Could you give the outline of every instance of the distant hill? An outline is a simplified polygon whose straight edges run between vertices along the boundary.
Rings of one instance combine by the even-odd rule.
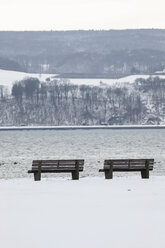
[[[101,74],[111,76],[146,73],[154,73],[163,70],[165,67],[165,30],[153,29],[143,29],[139,30],[120,30],[98,31],[42,31],[26,31],[24,32],[0,31],[0,69],[15,70],[40,73],[63,73],[72,74],[76,73],[83,74]]]
[[[25,69],[21,64],[20,62],[20,64],[16,61],[13,59],[14,60],[4,57],[0,57],[0,69],[10,70],[24,72],[22,71],[26,71],[26,67]]]

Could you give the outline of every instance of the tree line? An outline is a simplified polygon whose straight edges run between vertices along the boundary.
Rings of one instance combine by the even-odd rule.
[[[139,124],[159,124],[165,122],[165,80],[158,78],[139,79],[134,82],[136,83],[120,86],[115,85],[107,87],[100,86],[73,85],[66,81],[62,80],[57,80],[46,82],[41,82],[35,78],[27,78],[16,83],[13,85],[11,95],[6,95],[0,94],[0,124],[3,125],[7,124],[12,125],[106,125]]]

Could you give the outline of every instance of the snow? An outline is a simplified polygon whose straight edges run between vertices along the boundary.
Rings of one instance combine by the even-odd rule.
[[[42,81],[43,81],[47,80],[45,79],[49,77],[55,76],[55,74],[45,74],[29,73],[13,71],[3,70],[0,69],[0,85],[7,86],[11,91],[11,88],[14,82],[17,81],[21,80],[28,77],[33,77],[37,78]]]
[[[131,75],[129,76],[117,79],[94,78],[70,78],[64,79],[64,81],[68,81],[72,84],[81,85],[102,86],[108,86],[116,84],[120,85],[119,86],[124,83],[128,83],[132,84],[138,78],[143,78],[145,79],[151,76],[152,75]],[[15,81],[18,81],[28,77],[33,77],[37,78],[42,81],[44,81],[47,79],[45,78],[50,78],[50,80],[54,80],[54,79],[62,81],[61,80],[60,78],[53,78],[58,75],[56,74],[40,74],[30,73],[18,72],[14,71],[2,70],[0,68],[0,85],[7,86],[10,92],[12,87],[12,86]],[[159,76],[161,78],[165,78],[165,75],[157,75],[159,74],[152,76],[155,77]],[[101,85],[100,83],[101,81]]]
[[[80,85],[100,86],[109,86],[116,85],[120,86],[124,84],[125,83],[130,84],[134,83],[136,79],[141,78],[146,79],[150,77],[152,75],[131,75],[129,76],[116,79],[115,78],[111,79],[101,78],[69,78],[67,79],[71,84]],[[151,77],[156,77],[165,78],[165,75],[154,75]],[[55,78],[58,80],[60,80],[60,78]]]
[[[131,75],[129,76],[116,79],[115,78],[113,79],[100,78],[96,78],[84,79],[86,78],[80,79],[73,79],[69,78],[67,79],[71,82],[70,83],[78,85],[83,85],[81,84],[88,85],[98,86],[102,85],[100,83],[101,81],[103,85],[111,86],[110,85],[118,84],[119,85],[125,83],[130,83],[130,84],[134,83],[137,78],[141,78],[146,79],[150,77],[152,75]],[[165,75],[155,75],[151,77],[156,77],[165,78]]]
[[[8,130],[6,131],[13,130],[67,130],[88,129],[86,130],[91,129],[165,129],[165,125],[161,124],[162,125],[91,125],[93,126],[88,125],[84,126],[86,125],[80,126],[82,125],[57,126],[33,126],[35,125],[27,126],[0,126],[0,132],[1,130],[3,131]]]
[[[39,182],[34,182],[32,177],[24,179],[1,180],[0,195],[1,195],[0,214],[0,234],[1,246],[4,248],[33,248],[37,247],[42,248],[101,248],[99,247],[107,248],[111,247],[118,248],[156,248],[154,247],[164,248],[165,240],[164,230],[165,226],[165,177],[152,176],[148,179],[141,180],[140,176],[119,177],[115,174],[113,180],[106,180],[102,177],[98,178],[82,178],[78,181],[73,181],[69,179],[43,179]]]

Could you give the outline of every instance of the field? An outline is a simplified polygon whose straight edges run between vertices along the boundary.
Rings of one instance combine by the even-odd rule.
[[[148,179],[141,180],[140,176],[118,177],[115,175],[113,180],[106,180],[103,178],[82,178],[78,181],[72,181],[69,179],[44,179],[39,182],[34,182],[33,178],[29,179],[23,179],[1,180],[0,195],[1,195],[0,218],[0,228],[1,246],[4,248],[21,248],[38,247],[43,248],[47,247],[52,248],[101,248],[99,247],[107,248],[111,247],[120,248],[144,248],[146,247],[153,248],[157,247],[164,248],[165,240],[164,232],[165,222],[165,177],[153,176]]]
[[[138,78],[143,78],[145,79],[149,77],[151,75],[131,75],[126,77],[115,79],[116,78],[111,79],[107,78],[70,78],[66,79],[66,77],[64,80],[76,85],[80,85],[85,84],[83,85],[100,86],[109,86],[115,84],[122,85],[120,84],[127,83],[134,83],[134,81]],[[8,87],[9,91],[11,91],[12,86],[14,82],[21,80],[28,77],[32,77],[37,78],[41,81],[45,81],[48,78],[50,78],[50,80],[54,80],[54,76],[56,76],[55,80],[59,80],[61,79],[57,77],[57,74],[42,74],[32,73],[18,72],[14,71],[2,70],[0,68],[0,85],[2,85]],[[162,78],[165,78],[165,75],[156,75]]]

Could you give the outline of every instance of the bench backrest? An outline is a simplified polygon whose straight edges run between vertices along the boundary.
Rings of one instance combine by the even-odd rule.
[[[71,169],[71,170],[76,168],[78,165],[79,169],[79,170],[83,170],[84,164],[84,160],[76,159],[78,160],[33,160],[32,165],[32,169],[36,169],[40,166],[42,167],[40,168],[51,169],[49,168],[54,169]]]
[[[122,167],[120,168],[124,167],[131,168],[137,167],[140,168],[145,168],[147,163],[149,163],[149,167],[153,169],[154,159],[107,159],[109,160],[104,160],[104,169],[107,169],[112,163],[113,167]]]

